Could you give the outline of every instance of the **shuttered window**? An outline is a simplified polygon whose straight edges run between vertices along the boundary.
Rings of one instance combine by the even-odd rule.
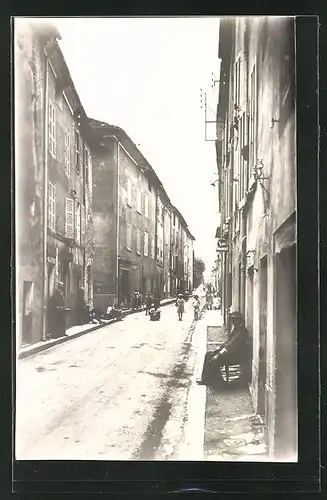
[[[127,181],[127,203],[131,208],[132,206],[132,186],[131,181],[129,178]]]
[[[75,219],[75,224],[76,236],[75,236],[77,245],[80,245],[81,227],[81,207],[79,202],[76,202]]]
[[[56,189],[55,185],[50,182],[49,181],[48,188],[48,227],[54,231],[56,230]]]
[[[137,189],[137,210],[141,215],[142,211],[142,195],[140,189]]]
[[[132,249],[132,228],[128,223],[126,230],[126,247],[130,252]]]
[[[136,233],[136,242],[137,252],[140,256],[141,254],[141,234],[140,230],[137,230]]]
[[[78,130],[76,128],[75,133],[75,144],[76,152],[75,159],[76,165],[75,165],[77,173],[80,173],[80,135]]]
[[[65,203],[65,236],[68,238],[73,239],[74,237],[74,203],[73,199],[69,198],[66,198]]]
[[[147,195],[148,194],[145,194],[144,199],[144,214],[146,218],[149,218],[149,199]]]
[[[70,139],[70,135],[66,127],[65,129],[64,142],[64,157],[65,173],[69,178],[70,176],[70,170],[71,172],[70,163],[71,147],[70,143],[71,141]]]
[[[144,256],[148,256],[149,252],[149,237],[148,232],[145,231],[144,234]]]
[[[55,158],[56,158],[56,111],[54,106],[51,101],[49,101],[48,110],[48,135],[49,151],[51,155]]]

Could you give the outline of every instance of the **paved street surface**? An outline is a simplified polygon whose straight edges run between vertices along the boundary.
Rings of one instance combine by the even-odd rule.
[[[145,459],[176,459],[175,449],[181,442],[184,422],[190,409],[187,403],[188,392],[193,374],[199,340],[194,332],[193,314],[191,300],[186,305],[186,313],[182,322],[178,322],[175,305],[163,307],[161,322],[150,322],[143,312],[128,316],[121,322],[105,327],[20,361],[17,366],[16,459],[90,459],[110,460]]]

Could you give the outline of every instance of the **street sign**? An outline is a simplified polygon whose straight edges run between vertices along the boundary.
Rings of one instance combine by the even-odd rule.
[[[220,239],[217,242],[217,252],[227,252],[228,250],[228,242],[226,240]]]

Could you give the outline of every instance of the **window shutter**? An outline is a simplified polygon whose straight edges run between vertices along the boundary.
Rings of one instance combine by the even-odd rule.
[[[76,210],[75,214],[76,222],[75,220],[76,236],[76,242],[79,246],[80,242],[81,230],[81,208],[79,203],[77,202]]]
[[[73,212],[74,204],[73,199],[67,198],[66,197],[65,212],[65,234],[67,238],[73,239],[74,237],[74,229],[73,216]]]
[[[49,181],[48,188],[48,227],[53,230],[55,231],[56,229],[56,205],[55,201],[56,199],[56,187],[50,182]]]

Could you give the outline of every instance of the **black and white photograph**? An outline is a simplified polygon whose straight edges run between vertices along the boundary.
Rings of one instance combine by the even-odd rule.
[[[16,461],[49,460],[133,461],[298,462],[297,201],[296,41],[295,18],[274,16],[190,17],[14,17],[12,46],[14,115],[15,305],[15,384],[14,453]]]

